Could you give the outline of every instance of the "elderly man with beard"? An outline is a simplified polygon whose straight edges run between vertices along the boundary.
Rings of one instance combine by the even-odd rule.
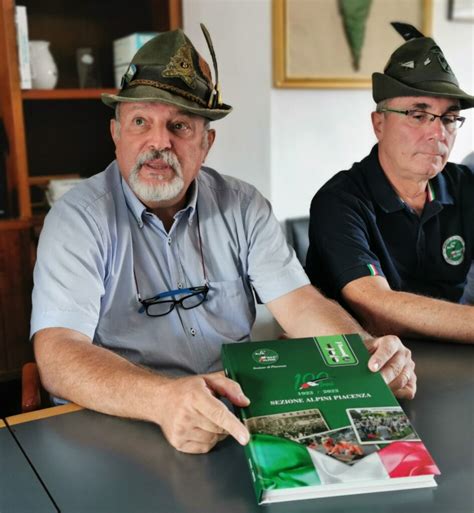
[[[223,396],[240,407],[249,404],[237,383],[223,376],[219,350],[222,344],[248,340],[255,317],[254,291],[289,335],[293,337],[361,331],[371,352],[369,369],[380,372],[398,396],[413,397],[416,387],[413,360],[397,337],[370,338],[340,306],[325,299],[311,286],[293,251],[289,248],[267,201],[250,185],[202,166],[216,136],[208,121],[223,118],[232,109],[221,101],[218,83],[212,84],[210,69],[181,30],[158,35],[139,50],[124,76],[118,95],[103,94],[103,101],[117,111],[110,131],[116,148],[116,160],[104,171],[82,183],[59,200],[47,216],[41,236],[36,267],[31,334],[43,384],[52,395],[98,411],[158,423],[171,444],[181,451],[194,453],[207,452],[228,433],[245,445],[250,437],[246,429],[216,396]]]
[[[474,342],[474,307],[458,304],[466,286],[466,278],[474,257],[474,173],[469,168],[449,163],[448,159],[457,134],[465,119],[460,116],[460,110],[474,107],[474,98],[460,89],[457,80],[437,44],[409,25],[393,23],[407,41],[393,53],[383,73],[373,74],[373,96],[378,108],[372,114],[372,124],[378,143],[367,158],[353,165],[352,169],[338,173],[316,193],[311,206],[310,243],[306,266],[311,281],[329,296],[338,299],[352,310],[367,329],[376,334],[394,333],[400,336],[417,336],[470,343]]]

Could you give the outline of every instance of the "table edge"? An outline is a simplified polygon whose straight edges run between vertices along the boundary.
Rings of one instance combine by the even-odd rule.
[[[84,408],[74,403],[69,403],[67,404],[48,408],[31,412],[20,414],[4,418],[7,426],[11,426],[28,422],[39,420],[53,416],[55,416],[70,413],[81,410]]]

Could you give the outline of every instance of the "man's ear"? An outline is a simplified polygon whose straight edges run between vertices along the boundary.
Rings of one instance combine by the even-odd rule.
[[[113,140],[116,145],[117,139],[118,141],[120,127],[117,124],[117,122],[115,118],[112,118],[110,121],[110,132]]]
[[[380,141],[383,135],[383,133],[385,118],[384,113],[380,112],[372,112],[371,114],[371,118],[373,129],[378,141]]]
[[[208,150],[210,150],[210,149],[214,143],[216,137],[216,133],[215,129],[209,129],[208,132]]]
[[[210,150],[214,143],[216,136],[216,132],[214,129],[210,129],[208,130],[207,131],[207,141],[208,145],[206,153],[204,157],[203,162],[205,161]]]

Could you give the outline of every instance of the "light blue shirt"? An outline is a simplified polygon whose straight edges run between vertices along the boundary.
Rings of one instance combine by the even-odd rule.
[[[287,245],[284,235],[267,202],[253,186],[203,167],[191,187],[187,207],[177,213],[168,234],[160,219],[146,209],[121,177],[115,161],[105,171],[81,183],[56,202],[46,218],[40,239],[34,275],[33,306],[31,334],[48,327],[62,327],[76,330],[88,336],[96,345],[108,348],[132,361],[171,375],[212,372],[220,369],[220,346],[224,343],[248,340],[255,317],[254,289],[264,304],[309,283],[292,249]],[[134,268],[142,299],[148,298],[166,290],[204,285],[196,211],[198,211],[204,261],[210,288],[206,302],[193,309],[185,310],[178,306],[167,316],[152,318],[140,312],[133,272]]]

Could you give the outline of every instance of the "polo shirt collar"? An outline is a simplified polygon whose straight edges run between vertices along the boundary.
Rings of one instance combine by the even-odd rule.
[[[443,172],[441,172],[435,177],[429,181],[429,201],[437,201],[443,205],[454,204],[455,200],[453,195],[450,190],[449,184]]]
[[[367,168],[367,181],[369,189],[370,189],[375,200],[386,213],[391,213],[405,208],[403,202],[396,193],[387,178],[380,164],[378,157],[378,143],[372,149],[368,157]]]
[[[382,209],[387,213],[391,213],[400,210],[404,208],[404,204],[391,185],[384,172],[380,164],[378,157],[378,144],[376,144],[371,151],[368,157],[368,185],[372,193],[374,198]],[[442,204],[454,204],[454,198],[449,189],[448,183],[443,173],[441,171],[437,176],[429,180],[428,185],[428,202],[436,201]]]
[[[126,180],[121,175],[121,182],[124,195],[127,206],[131,212],[139,227],[142,228],[144,223],[144,217],[148,212],[147,207],[143,204],[132,190]],[[188,204],[181,210],[175,214],[175,219],[180,217],[186,213],[188,213],[188,223],[192,224],[196,210],[198,191],[198,181],[196,178],[191,184],[189,190],[189,197]]]

